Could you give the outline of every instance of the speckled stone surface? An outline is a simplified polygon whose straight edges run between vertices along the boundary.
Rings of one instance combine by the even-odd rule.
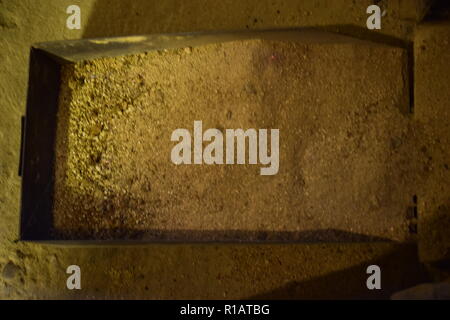
[[[129,239],[195,241],[368,241],[378,239],[404,241],[410,239],[406,211],[412,200],[418,180],[415,160],[416,138],[408,111],[408,84],[407,55],[405,49],[348,39],[345,43],[331,37],[329,43],[304,44],[300,41],[243,40],[190,48],[149,52],[145,54],[87,61],[63,68],[58,121],[54,218],[55,231],[64,239]],[[249,164],[249,139],[245,145],[245,164],[175,164],[170,160],[172,148],[178,143],[171,140],[172,131],[184,127],[193,134],[193,121],[202,121],[202,133],[210,128],[227,129],[279,129],[279,168],[275,175],[260,175],[261,163]],[[225,136],[221,152],[230,142]]]
[[[428,178],[424,185],[420,186],[421,192],[419,196],[419,238],[420,258],[425,261],[438,261],[450,258],[450,110],[449,106],[450,96],[450,23],[430,23],[419,26],[416,32],[414,45],[415,57],[415,117],[423,133],[423,142],[420,150],[426,157],[424,168],[428,173]]]

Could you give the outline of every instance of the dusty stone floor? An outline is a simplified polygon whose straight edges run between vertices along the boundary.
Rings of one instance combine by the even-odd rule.
[[[27,298],[39,299],[46,298],[231,298],[259,297],[270,298],[387,298],[393,291],[427,280],[427,275],[418,263],[415,246],[392,243],[260,245],[164,245],[120,246],[60,247],[53,245],[18,242],[20,180],[17,175],[20,139],[20,117],[24,114],[27,83],[28,54],[31,44],[43,41],[132,34],[205,30],[230,30],[306,26],[327,26],[354,34],[367,35],[365,10],[371,1],[328,0],[324,1],[251,1],[218,1],[214,5],[205,1],[167,1],[163,2],[135,1],[131,3],[118,1],[100,1],[1,0],[0,5],[0,107],[2,114],[0,122],[0,298],[8,299]],[[421,16],[415,5],[421,1],[399,1],[380,1],[387,10],[382,29],[369,37],[390,41],[411,40],[414,23]],[[370,293],[365,286],[366,266],[378,262],[384,269],[384,290]],[[82,7],[82,29],[77,32],[65,28],[66,7],[75,3]],[[78,264],[82,271],[82,290],[70,291],[65,288],[67,265]]]
[[[54,220],[55,231],[65,238],[89,237],[99,239],[120,238],[157,239],[163,235],[165,239],[207,240],[326,241],[355,241],[381,239],[404,241],[410,238],[406,209],[411,203],[421,173],[416,168],[416,137],[408,110],[407,53],[405,49],[346,39],[338,43],[305,44],[297,41],[243,40],[203,46],[149,52],[144,54],[84,61],[63,68],[60,102],[57,142]],[[192,128],[194,119],[201,120],[203,128],[278,128],[280,132],[280,166],[275,175],[260,176],[260,165],[211,165],[175,165],[168,158],[175,143],[169,140],[175,128]]]
[[[419,212],[423,213],[419,219],[420,237],[420,254],[422,260],[429,261],[450,258],[450,138],[450,114],[449,110],[450,90],[450,67],[444,62],[450,60],[450,22],[438,23],[434,22],[421,25],[416,32],[415,47],[415,94],[416,98],[415,109],[415,117],[422,128],[426,140],[423,144],[421,151],[426,157],[427,164],[426,168],[428,172],[424,187],[419,195]]]

